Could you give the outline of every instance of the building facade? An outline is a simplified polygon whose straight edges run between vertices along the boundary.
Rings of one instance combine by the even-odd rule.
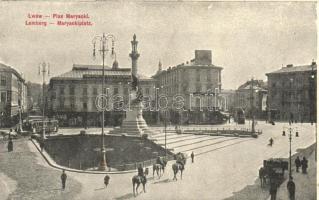
[[[169,67],[165,70],[162,69],[161,63],[159,63],[159,67],[157,73],[152,77],[156,79],[157,101],[161,108],[161,115],[163,115],[163,111],[169,111],[169,117],[170,122],[175,123],[214,123],[212,117],[214,117],[212,113],[218,108],[218,94],[221,90],[221,75],[222,67],[216,66],[212,64],[212,55],[210,50],[195,50],[195,58],[190,61],[173,67]]]
[[[288,121],[290,120],[300,122],[312,122],[316,121],[316,110],[317,108],[316,103],[317,89],[316,91],[317,83],[317,66],[316,62],[312,62],[310,65],[294,66],[291,64],[278,70],[273,72],[267,73],[269,94],[268,97],[268,114],[269,120],[281,120]]]
[[[27,87],[25,81],[19,72],[13,68],[9,66],[0,63],[0,127],[7,127],[15,125],[19,122],[19,118],[20,110],[22,116],[26,115],[28,110],[28,106]]]
[[[267,115],[267,109],[266,111],[267,103],[266,105],[267,95],[267,83],[266,83],[262,80],[250,80],[239,86],[235,93],[235,98],[234,107],[237,108],[242,108],[245,112],[245,116],[250,118],[253,116],[256,118],[262,119],[266,119]]]
[[[72,70],[61,75],[50,79],[49,90],[49,113],[60,121],[61,125],[68,126],[101,126],[101,109],[105,109],[105,125],[120,125],[125,115],[125,110],[128,109],[129,94],[131,89],[131,68],[120,68],[115,60],[112,67],[105,67],[105,88],[102,94],[102,65],[73,65]],[[139,76],[139,83],[143,93],[146,102],[150,101],[151,104],[154,99],[155,83],[153,79],[140,75]],[[144,111],[145,119],[148,120],[152,114],[150,112]],[[106,105],[101,104],[105,99]],[[102,97],[98,100],[103,93],[105,97]]]
[[[227,112],[231,113],[234,109],[235,103],[235,97],[236,91],[234,90],[226,90],[222,89],[218,96],[218,105],[221,110]]]

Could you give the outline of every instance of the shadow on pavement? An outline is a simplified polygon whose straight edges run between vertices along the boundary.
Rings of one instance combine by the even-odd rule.
[[[95,190],[95,191],[107,189],[104,187],[102,188],[93,189]]]
[[[153,183],[151,184],[160,184],[172,182],[174,181],[170,179],[163,179],[165,180],[161,180]]]
[[[134,198],[134,195],[131,193],[127,193],[129,194],[126,194],[122,196],[115,198],[115,200],[124,200]]]

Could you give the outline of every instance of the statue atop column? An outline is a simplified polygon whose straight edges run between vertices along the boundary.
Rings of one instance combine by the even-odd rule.
[[[125,134],[133,136],[138,136],[140,137],[146,134],[150,134],[152,133],[150,129],[148,127],[144,119],[142,114],[143,112],[143,97],[142,90],[139,83],[139,78],[137,73],[138,69],[137,60],[140,54],[137,51],[137,47],[138,41],[136,40],[136,36],[134,33],[133,40],[131,41],[132,47],[132,52],[128,55],[131,57],[132,61],[132,75],[131,73],[132,82],[131,87],[132,85],[132,89],[130,92],[130,109],[126,111],[126,118],[124,119],[120,128],[116,128],[109,133],[113,134]]]
[[[138,74],[137,75],[138,70],[137,61],[140,55],[137,50],[137,46],[138,42],[136,39],[136,35],[134,33],[133,39],[131,42],[132,48],[132,52],[129,54],[132,60],[132,91],[130,95],[131,95],[131,103],[133,104],[137,104],[143,101],[143,95],[139,85]]]

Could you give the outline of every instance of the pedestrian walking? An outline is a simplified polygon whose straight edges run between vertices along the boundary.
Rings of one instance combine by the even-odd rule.
[[[66,179],[67,181],[67,176],[65,172],[65,171],[64,169],[61,176],[62,186],[63,191],[65,189]]]
[[[295,160],[296,172],[299,172],[299,169],[301,165],[301,162],[298,155],[297,158]]]
[[[271,178],[270,183],[270,190],[271,200],[276,200],[277,188],[277,183],[275,179],[276,178]]]
[[[194,161],[194,153],[192,151],[191,156],[192,164]]]
[[[305,174],[307,173],[308,163],[308,161],[304,156],[301,162],[302,169],[302,173]]]
[[[270,138],[269,141],[269,146],[272,146],[274,142],[273,138]]]
[[[289,195],[289,199],[291,200],[295,200],[295,183],[293,181],[293,177],[290,177],[290,178],[287,184],[287,187]]]
[[[13,150],[13,142],[11,137],[10,136],[7,147],[8,148],[8,152],[14,151]]]
[[[106,187],[107,189],[107,187],[109,183],[110,178],[109,175],[106,175],[104,178],[105,189]]]
[[[41,152],[43,152],[44,146],[44,140],[42,138],[40,141],[40,146]]]

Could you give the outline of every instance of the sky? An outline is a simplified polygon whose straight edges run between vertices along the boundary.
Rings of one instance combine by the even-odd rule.
[[[133,34],[137,35],[139,53],[141,54],[138,61],[139,73],[149,76],[154,75],[158,67],[159,59],[162,63],[164,69],[183,63],[194,58],[194,50],[199,49],[212,50],[212,61],[214,65],[223,67],[222,74],[222,89],[235,89],[251,78],[266,80],[265,73],[271,72],[289,64],[299,65],[310,64],[312,60],[317,58],[317,18],[315,2],[155,2],[125,2],[121,1],[87,2],[21,2],[1,1],[0,6],[0,62],[12,66],[22,73],[27,81],[41,82],[42,78],[38,73],[39,62],[50,62],[51,69],[49,78],[71,70],[74,64],[102,64],[102,57],[92,58],[92,38],[103,33],[115,35],[115,50],[120,67],[131,67],[131,61],[129,56]],[[84,27],[46,26],[26,26],[24,22],[29,21],[28,14],[51,15],[56,14],[88,14],[93,25]],[[113,61],[109,55],[105,60],[109,66]],[[57,20],[49,19],[50,23]]]

